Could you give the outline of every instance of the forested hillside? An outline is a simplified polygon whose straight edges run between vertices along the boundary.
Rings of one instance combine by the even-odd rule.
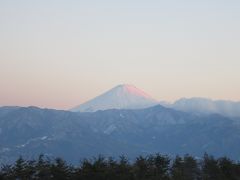
[[[2,165],[0,172],[0,179],[41,179],[45,180],[48,179],[63,180],[67,179],[90,180],[236,180],[240,179],[240,164],[233,161],[225,157],[216,159],[213,157],[205,154],[203,158],[197,160],[193,157],[189,155],[185,155],[184,157],[177,156],[172,159],[164,155],[157,154],[144,157],[142,156],[137,157],[134,161],[130,162],[128,160],[125,156],[121,156],[116,160],[112,158],[105,158],[102,156],[95,158],[82,160],[78,166],[73,166],[66,163],[62,158],[51,159],[42,155],[41,155],[35,160],[25,160],[21,157],[16,161],[14,165]]]

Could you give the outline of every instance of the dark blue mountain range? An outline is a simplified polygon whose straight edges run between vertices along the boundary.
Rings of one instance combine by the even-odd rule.
[[[178,154],[181,155],[188,153],[195,156],[202,156],[204,152],[217,156],[227,156],[236,160],[240,160],[240,120],[225,117],[217,114],[205,115],[198,115],[179,111],[158,105],[150,108],[134,110],[116,110],[116,109],[87,113],[83,113],[46,109],[42,109],[35,107],[4,107],[0,108],[0,161],[3,163],[8,162],[12,162],[21,155],[27,158],[33,158],[40,154],[45,154],[51,157],[55,157],[60,156],[73,163],[78,163],[80,158],[86,158],[99,155],[99,154],[116,157],[123,154],[133,158],[138,155],[142,154],[144,155],[157,152],[174,156]]]

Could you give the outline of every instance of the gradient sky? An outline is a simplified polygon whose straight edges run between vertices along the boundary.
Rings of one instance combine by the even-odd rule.
[[[36,1],[30,0],[0,0],[0,106],[9,105],[27,106],[31,105],[50,108],[67,109],[79,104],[119,84],[127,83],[132,84],[144,90],[158,100],[173,101],[182,97],[205,97],[216,99],[240,100],[240,0],[123,0],[119,1],[109,0],[40,0]]]

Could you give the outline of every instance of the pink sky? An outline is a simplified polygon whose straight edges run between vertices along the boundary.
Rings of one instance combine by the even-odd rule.
[[[166,1],[129,1],[125,0],[113,3],[106,0],[100,1],[68,1],[68,3],[42,0],[37,2],[24,0],[20,2],[6,1],[0,1],[0,106],[11,105],[28,106],[32,105],[36,106],[63,109],[67,109],[84,102],[119,84],[133,84],[146,92],[156,99],[160,100],[173,101],[182,97],[204,97],[216,99],[240,100],[240,55],[239,51],[240,33],[240,1],[231,0],[224,2],[203,0],[199,1],[176,0]]]

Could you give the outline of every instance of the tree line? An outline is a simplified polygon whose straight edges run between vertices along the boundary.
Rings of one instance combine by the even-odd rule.
[[[240,180],[240,163],[233,161],[227,157],[215,158],[206,154],[201,159],[197,159],[189,155],[182,156],[177,156],[172,159],[167,156],[159,154],[153,154],[155,155],[143,156],[138,156],[135,160],[130,162],[124,155],[115,160],[114,158],[106,158],[102,156],[90,159],[83,159],[78,166],[74,166],[68,163],[61,158],[51,159],[45,156],[41,155],[35,160],[26,160],[21,157],[19,157],[13,165],[1,165],[0,172],[0,180],[11,180],[15,179],[22,180],[36,179],[47,180],[66,180],[70,179],[77,180]]]

